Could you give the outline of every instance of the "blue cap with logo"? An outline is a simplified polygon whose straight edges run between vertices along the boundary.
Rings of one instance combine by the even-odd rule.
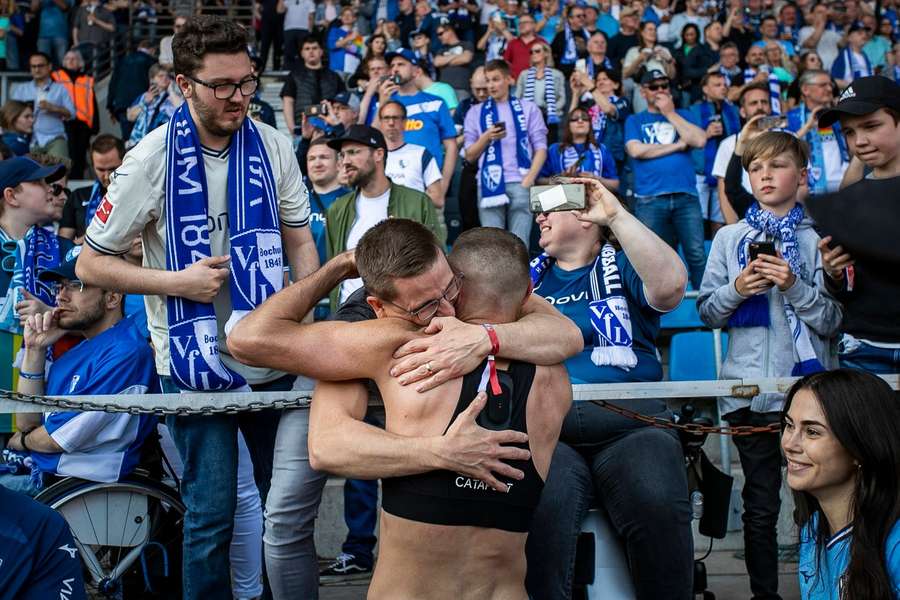
[[[397,51],[388,53],[384,56],[389,65],[394,58],[400,57],[415,66],[419,66],[419,59],[415,53],[411,50],[406,48],[399,48]]]
[[[43,180],[53,181],[63,176],[66,170],[64,165],[60,164],[45,167],[27,156],[20,156],[0,161],[0,192],[9,187],[14,188],[24,182],[31,182]]]
[[[45,270],[40,273],[38,277],[43,281],[56,281],[62,279],[73,281],[78,280],[75,270],[77,259],[83,247],[79,245],[72,248],[68,251],[61,264],[54,268]]]

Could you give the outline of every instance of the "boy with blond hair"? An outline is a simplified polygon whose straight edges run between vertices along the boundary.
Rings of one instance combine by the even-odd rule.
[[[841,318],[840,306],[824,287],[821,257],[817,249],[819,238],[797,197],[799,188],[806,179],[809,154],[806,144],[787,132],[764,132],[751,141],[742,154],[743,167],[748,171],[755,202],[742,220],[721,229],[714,239],[698,299],[698,309],[704,324],[715,328],[730,327],[729,347],[720,376],[725,379],[744,377],[780,377],[806,374],[838,366],[833,343]],[[776,526],[780,506],[781,462],[778,433],[772,432],[734,438],[746,479],[743,490],[745,559],[754,597],[777,597],[778,567]],[[784,399],[783,394],[760,394],[749,400],[729,396],[721,399],[723,417],[732,426],[745,425],[763,426],[778,422]]]

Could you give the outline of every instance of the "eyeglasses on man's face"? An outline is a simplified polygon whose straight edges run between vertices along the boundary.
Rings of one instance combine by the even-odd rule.
[[[84,285],[82,281],[78,280],[63,280],[51,283],[50,288],[53,294],[57,296],[64,290],[71,294],[76,292],[81,293],[84,289]]]
[[[258,88],[259,82],[258,78],[252,76],[244,79],[240,82],[210,83],[191,76],[185,76],[190,80],[212,90],[215,98],[221,100],[227,100],[232,98],[237,90],[240,90],[241,96],[245,97],[252,96]]]
[[[455,273],[447,287],[442,293],[440,297],[429,301],[417,308],[412,309],[408,309],[388,300],[389,303],[405,312],[421,322],[427,322],[436,315],[443,300],[453,305],[458,297],[461,289],[461,284],[464,277],[464,273]]]

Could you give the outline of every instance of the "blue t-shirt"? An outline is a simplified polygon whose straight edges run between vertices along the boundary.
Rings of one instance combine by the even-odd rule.
[[[561,151],[561,144],[555,143],[548,148],[548,154],[539,176],[544,177],[549,177],[560,174],[565,171],[564,159],[564,151]],[[593,175],[615,180],[619,180],[613,156],[604,144],[599,144],[600,160],[595,162],[591,170]],[[574,149],[579,157],[588,150],[587,144],[573,144]],[[590,163],[585,160],[577,170],[582,171],[587,171]]]
[[[81,560],[68,525],[60,514],[48,507],[22,494],[17,493],[0,486],[0,580],[0,594],[4,599],[29,600],[45,600],[49,598],[64,598],[68,600],[83,600],[85,596]]]
[[[814,535],[819,517],[818,513],[813,515],[808,525],[801,530],[798,572],[802,600],[840,600],[843,596],[843,576],[849,564],[850,554],[850,546],[852,542],[852,526],[846,527],[835,534],[829,539],[819,558]],[[885,549],[886,565],[892,588],[894,598],[900,597],[900,522],[896,522],[888,535]],[[817,558],[821,559],[821,564],[817,564]]]
[[[645,197],[676,193],[684,193],[697,196],[695,173],[691,153],[687,150],[652,159],[631,159],[635,175],[635,195]],[[625,146],[632,140],[647,144],[668,144],[675,143],[680,139],[673,125],[661,114],[644,111],[628,116],[625,125]],[[689,110],[678,109],[677,113],[683,118],[696,126],[700,126],[693,114]]]
[[[445,102],[438,96],[421,91],[413,95],[406,96],[395,93],[391,99],[399,102],[405,106],[407,111],[406,129],[404,139],[406,143],[417,144],[426,148],[436,158],[439,168],[443,168],[444,154],[443,139],[456,138],[456,131],[452,116]]]
[[[337,198],[349,192],[349,190],[342,186],[332,191],[325,194],[319,194],[315,192],[312,183],[307,180],[305,181],[306,186],[309,191],[310,209],[310,229],[314,239],[319,256],[320,264],[324,264],[331,257],[327,256],[326,239],[326,213],[328,209]]]
[[[66,453],[48,453],[32,452],[32,457],[42,472],[76,476],[99,481],[115,480],[132,471],[137,464],[142,443],[155,428],[158,419],[150,413],[138,416],[115,413],[77,412],[52,412],[45,418],[44,425],[49,434],[65,449]],[[123,318],[117,324],[98,335],[82,342],[65,353],[51,365],[44,390],[49,395],[68,395],[139,394],[159,392],[159,379],[156,372],[153,351],[149,343],[130,318]]]
[[[68,40],[69,34],[67,23],[67,13],[60,9],[54,0],[42,0],[40,4],[40,11],[39,34],[39,38],[63,38]],[[71,8],[72,4],[72,0],[66,0],[66,4]]]
[[[660,326],[660,313],[650,306],[643,292],[643,283],[623,251],[616,254],[616,260],[628,306],[632,327],[633,349],[638,359],[638,364],[628,371],[612,366],[597,366],[590,360],[594,344],[594,332],[588,311],[591,300],[590,274],[593,264],[567,272],[554,263],[534,289],[535,293],[549,301],[563,314],[575,322],[582,332],[585,346],[583,351],[565,362],[572,383],[604,383],[615,382],[660,381],[662,377],[662,368],[656,352],[655,342]]]

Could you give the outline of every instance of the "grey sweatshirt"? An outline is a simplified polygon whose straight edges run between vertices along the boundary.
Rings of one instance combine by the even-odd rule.
[[[792,304],[799,319],[806,324],[815,354],[826,369],[837,368],[836,336],[842,315],[840,304],[826,291],[820,254],[817,248],[819,237],[812,227],[812,219],[805,218],[797,228],[796,234],[801,256],[807,272],[803,278],[798,273],[794,285],[783,293],[775,286],[767,292],[770,318],[770,327],[730,327],[727,352],[720,377],[730,379],[790,376],[797,358],[791,331],[784,309],[784,296]],[[700,317],[707,326],[714,328],[726,327],[729,319],[745,299],[736,291],[734,283],[741,271],[738,259],[738,247],[752,231],[749,241],[772,241],[763,233],[755,230],[744,220],[720,229],[713,240],[697,303]],[[751,400],[727,396],[721,399],[722,415],[749,405],[753,412],[781,411],[784,394],[759,394]],[[775,241],[776,248],[783,252],[780,241]]]

